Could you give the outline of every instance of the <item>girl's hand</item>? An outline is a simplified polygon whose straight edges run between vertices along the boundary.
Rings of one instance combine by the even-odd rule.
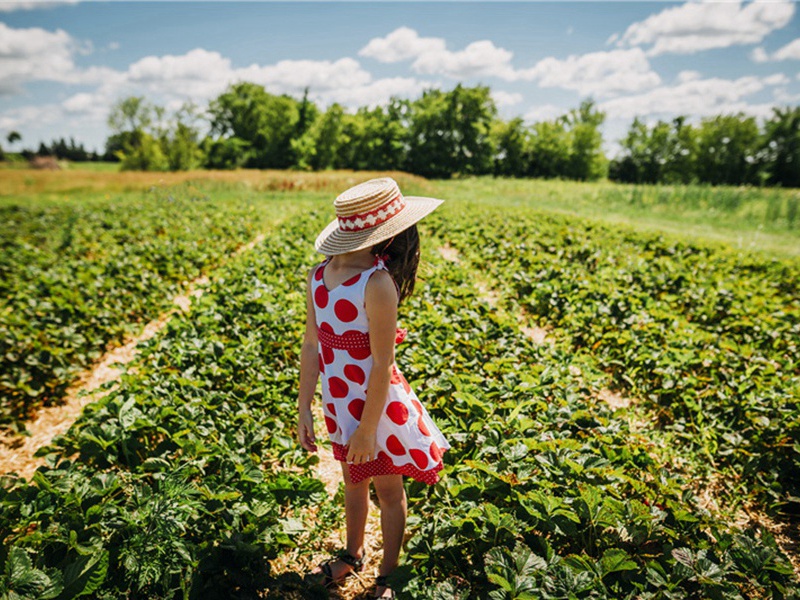
[[[311,452],[316,452],[317,450],[316,440],[314,432],[313,419],[313,415],[310,409],[300,409],[298,421],[298,438],[300,443],[303,448]]]
[[[348,446],[348,453],[346,459],[349,464],[359,464],[373,460],[377,458],[377,439],[375,431],[370,431],[369,429],[358,426],[350,438]]]

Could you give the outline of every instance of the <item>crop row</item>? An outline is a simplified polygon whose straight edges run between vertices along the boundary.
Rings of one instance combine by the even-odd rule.
[[[767,531],[737,530],[702,508],[682,475],[663,468],[648,452],[651,445],[589,392],[605,375],[592,369],[592,361],[561,348],[536,344],[520,332],[515,319],[495,311],[476,295],[473,272],[426,252],[434,268],[420,285],[405,311],[410,345],[398,348],[398,360],[410,382],[454,447],[446,453],[443,481],[431,490],[413,482],[409,488],[409,525],[412,535],[407,547],[407,562],[398,575],[403,597],[448,599],[577,598],[689,598],[796,597],[799,588],[788,563]]]
[[[479,265],[513,311],[525,310],[542,325],[553,325],[567,334],[569,350],[588,353],[610,374],[614,387],[645,402],[653,410],[660,425],[680,439],[690,451],[727,480],[731,497],[748,490],[769,507],[788,513],[798,511],[800,451],[800,262],[789,258],[782,261],[738,253],[725,246],[687,242],[522,208],[515,210],[514,220],[485,204],[460,207],[467,218],[448,219],[444,211],[427,221],[434,232],[438,231],[474,265]]]
[[[308,469],[317,460],[300,449],[295,437],[299,353],[305,314],[304,290],[306,269],[321,258],[312,251],[313,238],[330,217],[327,211],[306,211],[249,253],[218,269],[209,288],[188,315],[181,315],[150,342],[110,395],[89,406],[70,430],[41,452],[49,457],[30,482],[7,476],[0,487],[1,591],[11,588],[24,597],[74,597],[82,591],[100,599],[124,597],[183,598],[252,597],[257,591],[273,597],[320,597],[320,590],[303,590],[296,574],[272,572],[268,561],[288,552],[318,552],[337,508]],[[398,348],[399,365],[454,447],[446,453],[442,482],[432,487],[409,481],[409,541],[395,586],[403,598],[684,598],[797,597],[797,585],[783,556],[767,532],[737,531],[700,507],[681,475],[664,470],[648,452],[649,446],[589,393],[593,382],[603,377],[586,358],[557,347],[537,346],[520,332],[514,320],[492,310],[476,296],[473,272],[436,258],[427,239],[419,285],[400,316],[410,335]],[[310,542],[305,549],[292,548],[300,539]]]
[[[24,420],[32,417],[39,406],[57,403],[76,374],[92,363],[110,345],[138,332],[143,324],[170,307],[171,298],[181,290],[182,283],[195,279],[257,233],[276,214],[274,204],[252,197],[219,201],[188,183],[171,189],[153,187],[149,192],[102,199],[4,200],[0,206],[0,383],[0,426],[24,431]]]
[[[290,226],[270,233],[262,245],[219,268],[207,290],[187,314],[177,315],[162,333],[143,344],[142,352],[107,397],[89,405],[67,433],[37,454],[48,457],[29,482],[12,475],[3,477],[0,495],[0,595],[15,593],[15,598],[72,598],[84,593],[98,599],[139,598],[252,598],[257,591],[285,597],[279,590],[298,584],[271,571],[269,562],[293,547],[305,528],[318,535],[330,525],[324,509],[318,522],[307,521],[327,497],[323,484],[310,473],[316,458],[308,455],[295,443],[296,401],[299,343],[304,325],[304,274],[297,267],[309,251],[305,230]]]

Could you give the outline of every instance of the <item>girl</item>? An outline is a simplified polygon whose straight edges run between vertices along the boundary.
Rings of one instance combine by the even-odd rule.
[[[403,475],[432,485],[438,481],[442,455],[450,446],[396,366],[393,346],[403,340],[406,331],[396,328],[398,304],[412,293],[419,259],[419,241],[416,223],[443,202],[435,198],[403,196],[393,178],[372,179],[347,190],[334,200],[337,217],[318,236],[314,248],[328,257],[313,268],[308,275],[306,328],[301,356],[298,433],[300,444],[308,451],[317,452],[311,408],[318,376],[322,378],[321,391],[324,417],[335,458],[341,462],[345,487],[347,548],[310,572],[321,576],[326,586],[364,568],[364,533],[368,511],[369,484],[372,480],[380,505],[384,555],[376,582],[376,598],[395,598],[386,578],[397,567],[406,521],[406,500]]]

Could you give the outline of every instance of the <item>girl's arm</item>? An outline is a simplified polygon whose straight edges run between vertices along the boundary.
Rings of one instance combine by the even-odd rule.
[[[313,268],[309,273],[307,279],[307,291],[306,295],[307,303],[306,326],[301,352],[299,389],[298,398],[298,437],[301,445],[305,450],[317,452],[311,408],[319,375],[318,342],[313,301],[311,295],[311,277],[313,273]]]
[[[365,404],[359,425],[350,438],[347,461],[357,465],[377,458],[377,445],[376,432],[388,395],[392,366],[394,362],[394,350],[397,320],[397,308],[398,296],[393,280],[388,272],[380,270],[374,272],[366,284],[365,295],[365,305],[369,326],[370,345],[373,362],[368,382]]]

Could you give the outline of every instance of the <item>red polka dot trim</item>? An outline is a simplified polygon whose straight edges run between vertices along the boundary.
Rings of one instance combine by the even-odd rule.
[[[380,451],[376,459],[365,463],[348,465],[352,483],[357,483],[368,478],[382,475],[401,474],[430,485],[437,483],[440,478],[438,474],[443,468],[443,464],[440,460],[429,469],[423,471],[412,464],[400,466],[394,465],[391,459],[384,452]],[[346,462],[347,454],[347,447],[332,441],[334,458],[342,462]],[[447,449],[438,449],[441,456]]]
[[[362,332],[355,330],[351,330],[341,335],[337,335],[324,329],[321,326],[317,329],[319,342],[325,347],[349,350],[357,350],[361,349],[370,350],[369,336],[367,332]]]

